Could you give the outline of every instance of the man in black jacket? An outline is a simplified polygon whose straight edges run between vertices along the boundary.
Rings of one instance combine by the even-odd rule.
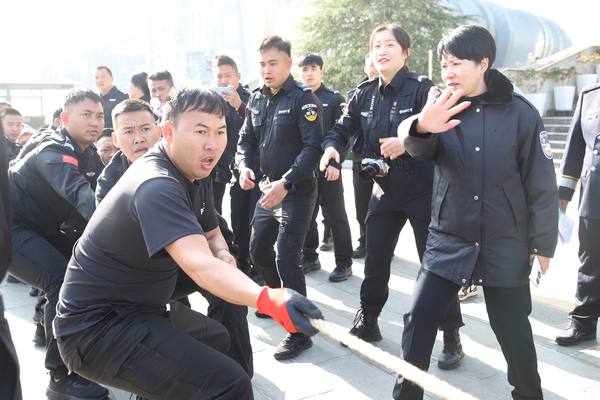
[[[23,146],[16,142],[16,141],[20,134],[23,126],[22,121],[22,116],[19,111],[13,108],[5,108],[0,111],[0,117],[2,120],[2,124],[4,132],[0,139],[1,140],[6,142],[6,148],[5,152],[8,156],[8,160],[9,162],[15,159]]]
[[[105,65],[101,65],[96,68],[95,76],[94,77],[95,85],[99,90],[102,97],[104,108],[105,128],[112,128],[112,121],[111,117],[112,111],[117,104],[128,98],[127,94],[122,92],[113,84],[114,78],[111,69]]]
[[[81,223],[90,218],[95,209],[94,191],[97,177],[102,170],[103,164],[93,143],[100,134],[104,125],[102,99],[90,89],[71,90],[65,98],[61,117],[65,128],[43,131],[35,135],[19,155],[9,170],[12,187],[13,211],[12,233],[13,237],[13,261],[8,271],[22,281],[45,292],[47,300],[44,311],[44,325],[46,333],[46,367],[50,372],[50,382],[46,393],[49,398],[94,399],[106,397],[109,393],[106,389],[69,372],[58,352],[57,343],[52,333],[52,321],[55,315],[59,293],[73,246],[78,237],[72,229],[67,232],[66,228],[80,228]]]
[[[2,367],[2,372],[0,375],[0,386],[2,390],[0,394],[0,399],[5,400],[21,400],[22,398],[19,375],[19,364],[7,321],[4,316],[4,309],[1,291],[0,293],[0,364]],[[11,209],[11,189],[7,174],[1,172],[0,177],[0,281],[3,279],[11,261],[12,252],[11,239],[11,226],[12,222]],[[8,168],[8,159],[4,140],[0,140],[0,171],[6,171]],[[4,133],[1,121],[0,122],[0,138]]]
[[[249,100],[247,116],[240,133],[236,162],[240,171],[240,186],[247,191],[259,185],[263,194],[256,207],[251,234],[250,251],[254,265],[269,287],[291,288],[306,296],[305,278],[300,265],[300,256],[303,243],[310,224],[310,219],[316,202],[317,188],[315,171],[321,150],[322,134],[322,106],[309,87],[294,80],[290,72],[292,64],[290,43],[278,36],[270,36],[263,39],[260,48],[260,73],[266,85],[254,90]],[[285,359],[295,357],[313,345],[310,337],[300,332],[288,334],[273,354],[276,359]],[[264,177],[259,183],[253,171],[257,152]],[[273,250],[277,241],[277,252]]]

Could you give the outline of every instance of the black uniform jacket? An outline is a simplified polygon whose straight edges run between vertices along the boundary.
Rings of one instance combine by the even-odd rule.
[[[314,92],[318,99],[320,100],[323,107],[323,136],[325,136],[333,127],[342,115],[346,105],[346,100],[339,92],[321,83],[321,86]],[[340,151],[340,163],[343,163],[349,151],[350,146],[348,146]],[[332,165],[339,169],[342,167],[334,159],[329,165]]]
[[[569,132],[566,148],[562,160],[560,172],[562,176],[559,189],[559,198],[566,200],[571,200],[578,181],[581,177],[580,210],[580,217],[592,219],[600,219],[600,208],[597,202],[600,200],[600,83],[585,88],[581,94]]]
[[[29,141],[35,140],[23,150],[9,170],[13,193],[13,229],[32,229],[43,237],[56,236],[60,234],[60,226],[75,209],[87,220],[95,210],[95,198],[94,193],[97,178],[102,170],[103,165],[94,144],[89,145],[84,152],[65,128],[54,131],[48,130],[41,132]]]
[[[225,184],[230,183],[232,176],[233,164],[239,138],[239,132],[244,122],[246,115],[246,108],[251,92],[239,84],[237,92],[242,102],[237,111],[228,102],[227,107],[227,114],[226,118],[227,132],[227,145],[223,153],[216,166],[216,182]]]
[[[0,139],[6,143],[6,149],[2,153],[7,154],[9,162],[15,159],[18,155],[22,147],[19,143],[13,143],[8,140],[3,134],[0,138]]]
[[[3,172],[0,175],[0,280],[4,278],[6,272],[10,264],[12,253],[11,226],[12,226],[11,201],[11,189],[7,174]],[[6,144],[7,140],[0,140],[0,171],[6,171],[8,168],[8,158]],[[0,119],[0,139],[4,136],[2,124]]]
[[[104,112],[105,128],[112,128],[112,111],[116,105],[130,97],[126,94],[118,90],[116,86],[113,86],[109,92],[105,95],[101,96],[104,104]]]
[[[252,160],[257,151],[260,155],[260,169],[269,179],[278,180],[284,176],[293,184],[315,177],[315,172],[321,153],[323,110],[321,104],[309,87],[294,80],[291,74],[276,95],[271,95],[269,87],[264,86],[253,91],[249,101],[247,115],[240,134],[236,156],[236,164],[239,169],[253,167]]]
[[[497,70],[491,70],[485,93],[473,99],[470,107],[454,117],[461,121],[460,125],[444,133],[420,135],[415,130],[417,115],[403,122],[398,129],[398,134],[406,149],[413,157],[434,162],[435,168],[432,203],[432,212],[426,251],[423,258],[423,267],[436,274],[463,286],[473,277],[478,285],[497,287],[517,287],[527,284],[530,271],[529,254],[537,254],[547,257],[553,256],[557,240],[558,214],[558,201],[555,172],[547,135],[538,112],[532,105],[519,95],[513,95],[513,87],[509,80]]]
[[[95,194],[96,196],[96,206],[98,206],[103,199],[122,176],[132,163],[129,160],[122,152],[120,149],[112,158],[109,163],[100,174],[98,178]]]
[[[398,125],[405,119],[419,112],[426,103],[428,90],[434,84],[425,76],[411,72],[405,67],[396,74],[389,84],[384,86],[383,82],[378,78],[361,83],[350,101],[344,114],[337,122],[331,131],[327,133],[326,138],[322,145],[323,149],[332,146],[338,151],[349,145],[351,136],[361,131],[364,136],[364,157],[375,158],[381,158],[379,139],[395,136]]]

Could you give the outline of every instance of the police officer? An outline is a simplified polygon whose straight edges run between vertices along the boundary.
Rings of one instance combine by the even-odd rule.
[[[16,109],[8,107],[0,110],[0,116],[3,125],[4,133],[0,139],[1,140],[6,142],[6,150],[5,152],[8,156],[9,162],[15,159],[19,153],[22,147],[17,141],[23,126],[21,113]]]
[[[321,163],[322,170],[332,157],[338,159],[337,149],[342,148],[349,140],[351,135],[361,130],[365,140],[363,160],[374,172],[381,171],[375,178],[375,184],[366,222],[367,254],[365,264],[365,277],[360,290],[361,305],[350,333],[368,342],[378,341],[382,339],[377,319],[387,300],[391,262],[401,229],[408,219],[413,228],[419,259],[423,258],[430,219],[433,172],[433,164],[410,158],[395,136],[398,125],[407,118],[419,112],[425,104],[427,92],[434,84],[426,77],[409,71],[405,63],[410,54],[410,37],[402,27],[393,24],[376,27],[370,38],[371,57],[380,74],[378,78],[360,84],[344,115],[327,135],[323,145],[325,150]],[[457,297],[448,310],[448,315],[442,326],[444,333],[444,349],[439,366],[446,369],[457,368],[463,355],[457,328],[463,325]],[[365,172],[363,179],[369,178]]]
[[[17,158],[9,170],[13,193],[13,261],[9,269],[10,273],[28,284],[45,292],[47,300],[44,311],[44,325],[46,333],[46,367],[50,372],[50,382],[46,393],[49,398],[97,399],[105,397],[109,394],[106,389],[69,372],[58,352],[57,343],[52,332],[52,321],[55,316],[58,297],[73,246],[78,237],[71,229],[67,232],[66,228],[78,227],[81,222],[90,218],[95,209],[94,191],[97,177],[102,170],[103,164],[93,143],[100,134],[104,125],[102,98],[89,89],[71,90],[65,98],[61,117],[65,128],[42,131],[33,137]]]
[[[111,69],[105,65],[96,66],[96,71],[94,77],[95,86],[99,89],[104,105],[105,128],[112,128],[112,123],[111,114],[114,107],[125,99],[129,98],[127,94],[122,92],[113,84],[114,78]]]
[[[538,259],[544,273],[548,267],[556,245],[558,221],[558,201],[552,153],[539,113],[530,103],[513,92],[513,87],[508,78],[492,68],[496,53],[495,40],[485,28],[478,26],[461,26],[444,36],[438,46],[438,56],[441,62],[442,78],[448,88],[436,99],[435,88],[431,88],[426,105],[420,114],[404,121],[397,129],[401,142],[411,155],[434,163],[435,169],[433,202],[427,247],[415,285],[409,310],[405,313],[402,341],[402,358],[422,370],[428,369],[438,326],[444,317],[445,308],[457,299],[457,291],[473,278],[477,284],[483,286],[489,320],[508,365],[507,374],[509,383],[515,387],[512,393],[513,399],[542,399],[543,395],[537,367],[537,359],[530,322],[531,300],[529,277],[534,258]],[[399,376],[394,391],[394,399],[423,399],[423,389]]]
[[[317,333],[305,316],[322,319],[320,311],[304,297],[288,289],[261,288],[238,270],[218,227],[209,174],[224,150],[227,140],[225,119],[226,101],[213,90],[181,87],[175,89],[165,109],[162,141],[132,165],[99,206],[74,250],[60,295],[54,327],[61,355],[70,369],[95,381],[130,391],[145,398],[178,400],[207,399],[252,399],[252,382],[241,366],[224,354],[229,348],[229,335],[221,324],[175,301],[170,301],[180,270],[211,292],[229,302],[257,308],[271,316],[292,332],[301,329],[310,334]]]
[[[373,186],[373,181],[360,179],[361,166],[363,157],[364,143],[364,137],[361,130],[353,138],[352,146],[353,162],[352,168],[353,174],[353,182],[356,217],[360,229],[359,246],[353,251],[353,258],[362,258],[366,256],[366,229],[365,222]],[[366,53],[365,60],[364,71],[367,76],[361,83],[377,78],[379,74],[371,59],[370,53]],[[348,101],[350,102],[357,88],[355,88],[348,92]]]
[[[100,203],[121,178],[129,167],[152,148],[160,139],[153,111],[150,105],[144,101],[136,99],[128,99],[118,105],[113,111],[113,125],[115,129],[112,138],[116,147],[120,149],[99,176],[96,191],[96,205]],[[198,291],[209,301],[207,316],[221,323],[227,328],[230,338],[230,346],[228,355],[242,366],[251,378],[253,374],[253,359],[247,321],[247,307],[236,305],[226,302],[199,287],[185,272],[180,271],[177,276],[177,283],[171,298],[188,304],[187,296]],[[217,213],[219,227],[228,246],[230,253],[236,257],[239,248],[233,243],[234,235],[229,229],[224,218]]]
[[[561,179],[559,189],[559,204],[564,214],[581,177],[581,185],[579,215],[579,238],[580,242],[579,253],[581,264],[578,274],[575,308],[569,313],[569,324],[568,329],[556,337],[556,343],[565,346],[575,345],[585,340],[595,340],[597,325],[600,314],[600,248],[598,244],[600,237],[600,212],[596,202],[600,200],[600,182],[596,176],[600,171],[600,93],[600,83],[586,88],[582,92],[574,115],[561,165]]]
[[[290,72],[292,65],[290,42],[278,36],[269,36],[264,38],[259,48],[260,56],[260,72],[265,85],[253,91],[248,104],[248,113],[240,134],[236,162],[240,171],[240,187],[247,190],[259,185],[263,193],[256,207],[252,228],[250,248],[253,263],[268,286],[292,288],[302,294],[306,295],[306,283],[300,264],[300,254],[316,202],[317,188],[315,172],[321,151],[322,133],[322,106],[309,87],[294,80]],[[275,359],[285,359],[294,357],[313,345],[310,337],[302,333],[289,333],[277,348],[274,355]],[[259,183],[253,171],[255,156],[257,152],[264,177]],[[277,252],[273,247],[277,241]]]
[[[320,203],[323,212],[325,231],[323,243],[325,243],[328,229],[333,238],[336,266],[329,276],[329,281],[336,282],[347,280],[352,274],[352,249],[350,228],[345,208],[343,183],[339,178],[341,166],[348,151],[347,147],[340,157],[340,163],[332,162],[324,173],[320,170],[318,180],[318,197],[314,212],[312,216],[310,229],[304,242],[302,266],[304,273],[320,269],[321,267],[316,250],[319,243],[317,225],[318,207]],[[342,114],[345,103],[344,97],[337,91],[325,85],[321,82],[323,75],[323,59],[318,54],[310,53],[304,53],[298,60],[302,82],[311,88],[323,106],[323,131],[327,132],[331,129]]]

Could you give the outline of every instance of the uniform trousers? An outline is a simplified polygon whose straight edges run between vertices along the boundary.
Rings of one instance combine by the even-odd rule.
[[[569,314],[569,327],[585,333],[595,333],[597,328],[598,319],[600,316],[600,246],[598,245],[600,238],[600,220],[580,217],[579,222],[579,239],[580,243],[579,252],[579,257],[581,264],[578,273],[575,307]]]
[[[306,236],[303,249],[303,258],[309,261],[318,261],[318,256],[317,249],[319,245],[319,239],[317,221],[319,203],[328,220],[334,245],[334,252],[337,266],[346,267],[351,267],[353,248],[352,250],[351,234],[345,207],[344,196],[344,190],[341,176],[337,179],[333,181],[327,181],[324,175],[324,171],[320,171],[317,179],[318,193],[317,201],[312,216],[310,224],[310,228]]]
[[[249,333],[247,318],[247,307],[233,304],[225,301],[197,285],[185,272],[180,269],[178,273],[176,286],[171,299],[178,300],[185,298],[192,293],[199,292],[208,302],[207,316],[222,324],[227,329],[230,339],[230,346],[227,355],[242,366],[251,379],[253,375],[253,356]]]
[[[359,243],[364,245],[366,242],[366,227],[365,223],[373,188],[373,182],[371,181],[366,183],[361,180],[359,176],[360,171],[362,170],[360,161],[358,162],[353,162],[352,170],[353,172],[353,182],[356,216],[360,229]]]
[[[63,234],[56,236],[44,238],[31,229],[17,229],[13,232],[13,259],[8,271],[20,280],[44,292],[47,300],[44,306],[43,319],[46,337],[46,348],[45,365],[54,379],[63,379],[69,373],[60,356],[52,330],[52,322],[56,314],[56,308],[59,292],[62,285],[73,247],[79,236],[72,234]]]
[[[260,189],[258,185],[249,190],[243,190],[237,181],[230,187],[231,207],[231,227],[235,236],[234,241],[239,247],[239,266],[242,271],[248,271],[252,266],[249,249],[251,226],[251,222],[253,218],[257,202],[261,195]],[[258,170],[254,171],[256,180],[254,181],[259,182],[262,178],[262,173]]]
[[[528,282],[526,285],[518,287],[484,287],[486,307],[492,329],[496,336],[508,365],[507,371],[509,383],[515,387],[511,394],[514,399],[542,399],[541,381],[537,369],[537,359],[531,327],[528,317],[531,312],[531,296]],[[444,318],[445,308],[439,305],[447,305],[457,297],[456,293],[461,286],[421,267],[414,288],[409,310],[404,316],[404,329],[402,339],[402,359],[425,371],[429,368],[432,349],[436,339],[437,327]],[[393,399],[415,400],[423,398],[423,389],[399,376],[393,391]]]
[[[21,400],[22,398],[20,379],[19,364],[15,348],[12,339],[9,327],[4,315],[4,307],[1,292],[0,294],[0,364],[2,367],[2,372],[0,375],[0,400]]]
[[[225,355],[229,347],[229,335],[223,325],[175,301],[171,301],[166,309],[153,312],[126,313],[122,316],[115,310],[87,330],[59,338],[59,347],[62,355],[71,370],[92,381],[124,390],[149,399],[181,400],[194,399],[253,399],[252,385],[249,377],[239,364]]]
[[[253,264],[268,286],[272,288],[277,288],[281,287],[290,288],[306,296],[306,287],[305,278],[300,265],[301,253],[305,237],[309,227],[312,214],[316,203],[317,191],[316,178],[311,178],[295,184],[279,205],[268,209],[261,206],[260,201],[257,203],[252,225],[250,244],[250,251]],[[268,182],[267,177],[261,182]],[[277,242],[277,250],[273,249]]]

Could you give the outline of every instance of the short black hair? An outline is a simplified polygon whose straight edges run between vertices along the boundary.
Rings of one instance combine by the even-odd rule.
[[[146,102],[142,100],[138,99],[127,99],[118,104],[115,107],[112,112],[112,118],[113,126],[116,126],[116,119],[120,114],[138,111],[146,111],[150,113],[154,119],[154,113],[151,106]]]
[[[6,115],[16,115],[22,117],[22,115],[19,111],[14,108],[10,107],[0,110],[0,116],[1,118],[5,118]]]
[[[97,143],[101,138],[106,137],[112,138],[112,134],[114,131],[114,129],[112,128],[103,128],[102,132],[96,140]]]
[[[95,92],[88,88],[83,89],[71,89],[67,94],[64,99],[63,104],[63,110],[67,111],[66,110],[69,105],[73,104],[77,104],[83,101],[87,98],[97,103],[104,105],[102,98]]]
[[[209,89],[184,86],[178,86],[173,89],[170,95],[170,98],[166,104],[163,121],[169,120],[176,127],[178,118],[182,114],[189,111],[198,111],[215,115],[219,117],[224,117],[227,113],[227,103],[221,94]]]
[[[142,71],[143,72],[136,73],[131,75],[130,80],[131,84],[135,86],[140,88],[143,92],[145,96],[150,96],[150,91],[147,83],[148,75],[147,73]]]
[[[101,69],[105,69],[109,75],[110,76],[112,77],[113,76],[112,71],[110,68],[104,65],[100,65],[96,67],[96,71],[100,70]]]
[[[237,75],[238,69],[237,65],[234,60],[230,57],[226,55],[215,55],[212,59],[212,64],[213,68],[215,68],[222,65],[230,65]]]
[[[483,27],[474,25],[466,25],[457,28],[446,34],[440,41],[437,48],[438,57],[441,62],[445,55],[449,54],[459,59],[473,61],[479,65],[484,58],[488,58],[488,70],[485,72],[486,76],[493,65],[496,57],[496,45],[492,36],[488,30]]]
[[[167,82],[170,86],[174,86],[174,82],[172,76],[170,72],[166,70],[161,70],[163,71],[158,71],[148,76],[148,80],[154,80],[152,81],[162,80],[166,80]]]
[[[52,117],[52,121],[53,121],[58,118],[59,118],[63,111],[63,108],[61,107],[59,107],[53,112]]]
[[[323,69],[323,60],[321,56],[315,53],[312,53],[309,52],[305,53],[300,56],[297,64],[299,68],[301,68],[305,66],[310,66],[315,65],[319,66],[320,69]]]
[[[0,105],[4,105],[9,107],[12,108],[12,104],[10,102],[6,101],[0,101]]]
[[[272,35],[264,38],[262,41],[258,50],[261,53],[271,48],[275,48],[280,51],[287,53],[288,57],[291,57],[291,43],[287,40],[284,39],[277,35]]]

